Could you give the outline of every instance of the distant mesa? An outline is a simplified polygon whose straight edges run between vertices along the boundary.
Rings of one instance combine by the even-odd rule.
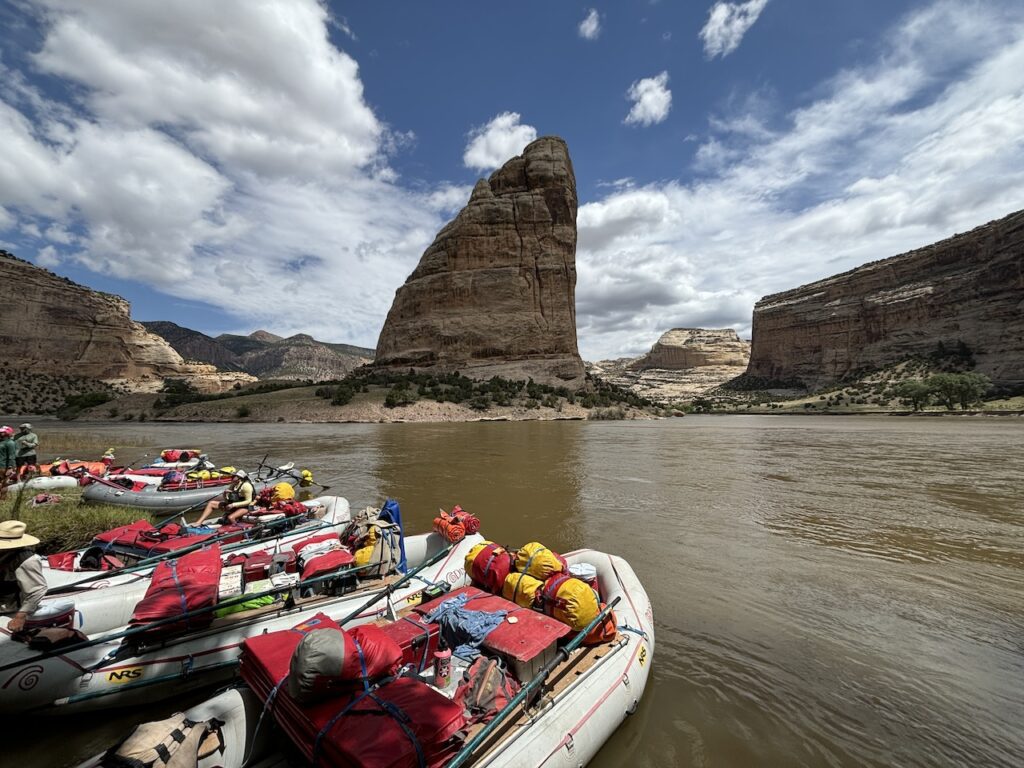
[[[664,333],[647,354],[637,358],[623,358],[598,362],[589,367],[590,372],[614,384],[625,387],[649,399],[663,403],[674,403],[693,399],[744,373],[749,360],[750,343],[741,339],[734,329],[675,328]]]
[[[577,195],[574,172],[565,141],[556,137],[544,137],[532,143],[487,179],[478,181],[466,206],[440,232],[396,295],[378,341],[375,365],[381,368],[453,371],[478,379],[498,376],[574,388],[584,383],[584,367],[578,351],[575,312]]]
[[[997,385],[1016,388],[1024,384],[1024,210],[923,248],[862,266],[848,272],[761,299],[754,307],[752,350],[747,375],[763,381],[800,382],[811,390],[830,385],[860,370],[882,367],[914,356],[934,353],[939,342],[949,349],[965,349],[973,358],[977,371],[986,374]]]
[[[740,339],[734,329],[724,329],[677,328],[665,332],[654,345],[649,353],[629,365],[631,370],[640,371],[651,369],[682,370],[707,366],[718,366],[746,368],[750,355],[750,343]]]
[[[321,342],[306,334],[297,334],[287,338],[261,330],[248,335],[223,334],[215,337],[165,321],[144,322],[147,328],[167,340],[184,358],[209,363],[223,370],[243,371],[261,379],[325,381],[343,378],[354,369],[373,360],[374,350],[350,345]]]

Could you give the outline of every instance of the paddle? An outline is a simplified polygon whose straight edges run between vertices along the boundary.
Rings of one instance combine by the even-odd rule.
[[[482,729],[446,764],[445,768],[459,768],[470,760],[474,752],[498,726],[510,716],[515,708],[527,698],[531,692],[542,684],[558,664],[568,659],[571,652],[577,648],[587,636],[605,617],[621,599],[621,595],[610,602],[596,617],[567,644],[559,649],[555,657],[549,661],[489,723]]]
[[[315,577],[289,585],[277,587],[261,592],[240,595],[204,608],[194,610],[100,637],[65,646],[0,666],[0,672],[112,641],[134,636],[164,626],[213,612],[220,609],[252,600],[306,587],[338,577],[339,573],[335,572],[326,575]],[[343,624],[351,620],[380,600],[382,596],[390,594],[395,588],[413,578],[422,570],[437,562],[453,548],[448,546],[390,585],[374,592],[369,601],[338,623]],[[345,571],[344,575],[379,567],[380,563],[372,563]]]

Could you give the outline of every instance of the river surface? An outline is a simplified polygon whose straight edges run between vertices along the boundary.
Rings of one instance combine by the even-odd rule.
[[[219,463],[249,464],[269,453],[272,461],[296,460],[356,507],[399,498],[408,530],[423,531],[439,508],[459,504],[481,517],[485,536],[514,546],[536,539],[555,549],[595,548],[621,554],[634,566],[653,601],[657,632],[653,676],[637,713],[605,744],[595,766],[1024,766],[1024,421],[1017,419],[855,417],[690,417],[668,421],[351,425],[77,425],[71,427],[113,436],[126,432],[155,446],[203,447]],[[143,715],[135,713],[41,723],[33,756],[24,765],[66,765]],[[161,717],[191,701],[171,701],[143,714]]]

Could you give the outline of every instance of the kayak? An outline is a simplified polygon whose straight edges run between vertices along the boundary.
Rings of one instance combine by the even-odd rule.
[[[83,502],[132,507],[166,514],[200,507],[223,492],[227,484],[218,479],[206,484],[197,480],[198,487],[179,490],[167,490],[147,482],[136,483],[131,489],[120,486],[110,480],[94,478],[94,482],[87,486],[82,496]],[[267,487],[286,482],[294,486],[302,479],[299,471],[291,468],[278,468],[261,477],[255,475],[251,478],[257,493]]]
[[[278,588],[290,593],[289,600],[220,616],[204,627],[151,637],[153,623],[131,629],[126,627],[49,654],[19,642],[0,643],[0,714],[32,713],[63,714],[151,702],[230,679],[238,665],[239,646],[248,637],[296,626],[323,611],[348,618],[352,626],[373,621],[418,599],[426,586],[446,581],[455,587],[466,583],[463,558],[482,537],[473,534],[454,546],[434,532],[404,538],[408,572],[403,576],[395,571],[381,578],[352,577],[345,593],[296,596],[296,591],[286,587]],[[186,616],[179,611],[170,621],[182,623]],[[9,634],[5,628],[0,628],[0,634]]]

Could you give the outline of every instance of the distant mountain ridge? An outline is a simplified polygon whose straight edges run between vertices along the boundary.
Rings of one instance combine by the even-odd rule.
[[[164,338],[183,358],[210,363],[223,370],[242,371],[263,379],[291,379],[321,381],[342,378],[355,368],[373,360],[374,350],[353,345],[321,342],[306,334],[297,334],[286,339],[260,329],[248,335],[223,334],[213,337],[168,321],[149,321],[142,324],[150,331]]]

